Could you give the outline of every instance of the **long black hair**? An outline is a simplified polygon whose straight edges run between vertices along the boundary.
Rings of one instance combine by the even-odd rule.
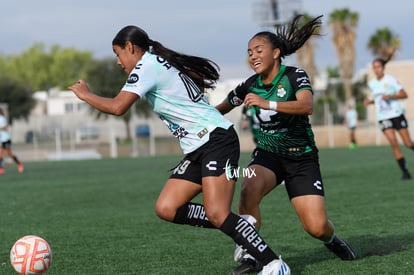
[[[144,51],[148,51],[161,57],[168,61],[168,63],[183,73],[187,75],[203,90],[206,88],[214,88],[216,82],[219,78],[219,66],[211,60],[205,58],[182,54],[165,47],[159,42],[151,40],[146,32],[137,26],[127,26],[120,30],[113,40],[111,44],[124,48],[128,41],[142,49]]]
[[[373,63],[377,62],[381,64],[383,68],[384,67],[385,69],[385,65],[386,65],[388,61],[382,58],[378,57],[376,58],[371,62]]]
[[[318,16],[302,25],[301,26],[300,21],[304,15],[298,15],[293,18],[290,24],[286,25],[281,25],[277,27],[275,33],[267,31],[260,32],[254,35],[251,39],[258,37],[263,37],[269,41],[272,45],[273,49],[278,48],[280,49],[280,55],[279,60],[281,61],[284,57],[296,52],[300,48],[304,45],[307,40],[313,35],[318,34],[318,30],[322,24],[321,19],[323,15]]]

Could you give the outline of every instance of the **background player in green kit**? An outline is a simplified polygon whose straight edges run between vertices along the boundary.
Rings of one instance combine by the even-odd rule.
[[[119,31],[113,40],[112,47],[117,57],[117,62],[129,76],[125,84],[114,98],[101,97],[91,92],[85,82],[81,80],[69,87],[77,96],[100,111],[116,115],[123,115],[135,101],[142,98],[146,100],[178,140],[185,156],[172,172],[161,192],[156,203],[155,212],[160,218],[170,222],[208,228],[217,228],[230,237],[238,244],[244,247],[270,271],[266,274],[289,273],[289,268],[272,250],[246,220],[230,211],[235,187],[235,178],[229,176],[228,170],[237,167],[240,153],[240,148],[238,138],[231,122],[208,103],[203,94],[204,88],[213,88],[219,74],[216,64],[207,59],[183,54],[170,50],[158,42],[150,39],[145,31],[135,26],[127,26]],[[204,205],[191,202],[192,198],[202,193]]]
[[[320,16],[299,27],[301,16],[296,16],[289,26],[281,26],[275,33],[269,32],[259,32],[251,38],[248,44],[248,61],[255,74],[242,83],[229,93],[226,99],[216,107],[223,114],[242,104],[254,111],[260,123],[261,132],[257,135],[258,143],[248,167],[255,170],[256,177],[243,178],[239,209],[239,213],[255,225],[257,229],[261,227],[260,204],[261,200],[273,189],[284,181],[291,202],[305,230],[312,236],[323,241],[325,245],[339,257],[344,260],[352,260],[356,258],[355,254],[350,246],[336,236],[333,223],[329,220],[325,206],[324,189],[319,164],[318,153],[308,116],[313,112],[313,93],[307,74],[299,68],[287,66],[281,64],[283,58],[293,53],[303,45],[321,24]],[[235,260],[243,263],[232,274],[242,274],[260,269],[255,263],[253,257],[238,247],[235,251]]]

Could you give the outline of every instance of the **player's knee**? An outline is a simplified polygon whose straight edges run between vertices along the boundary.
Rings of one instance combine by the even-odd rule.
[[[230,213],[229,209],[228,211],[223,211],[223,209],[220,209],[216,207],[212,207],[210,208],[206,207],[205,209],[207,218],[215,227],[220,228],[229,214]]]
[[[325,221],[315,221],[310,223],[304,224],[304,228],[307,233],[313,237],[318,239],[322,239],[326,238],[326,236],[330,234],[329,229],[329,224]]]
[[[175,208],[174,208],[163,202],[157,202],[155,208],[155,212],[158,217],[164,220],[169,221],[173,221],[174,218],[176,213]]]

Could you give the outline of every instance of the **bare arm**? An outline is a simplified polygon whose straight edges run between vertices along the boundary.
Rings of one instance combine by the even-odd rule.
[[[304,90],[300,92],[296,95],[297,100],[293,101],[289,101],[277,102],[277,107],[276,111],[283,113],[297,115],[311,115],[313,111],[313,96],[310,90]],[[249,93],[244,100],[244,104],[248,107],[253,106],[257,106],[263,109],[270,109],[270,101],[267,100],[253,93]]]
[[[87,85],[83,80],[79,80],[78,82],[68,88],[74,92],[78,98],[84,101],[100,111],[111,114],[119,116],[124,114],[130,107],[139,97],[139,96],[133,93],[122,91],[114,98],[108,98],[102,97],[92,93]]]
[[[384,95],[381,97],[385,100],[396,99],[404,99],[408,98],[408,96],[405,90],[404,89],[400,89],[398,93],[391,95]]]
[[[390,95],[383,95],[382,98],[384,100],[395,100],[404,99],[408,98],[408,95],[404,89],[402,89],[398,91],[398,93]],[[374,100],[365,98],[363,103],[364,103],[365,107],[366,106],[370,104],[374,104],[375,102]]]
[[[234,107],[228,103],[227,99],[224,99],[220,104],[216,105],[216,109],[222,114],[224,115],[225,114],[232,110]]]

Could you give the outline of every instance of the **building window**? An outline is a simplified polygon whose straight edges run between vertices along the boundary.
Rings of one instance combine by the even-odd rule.
[[[82,102],[78,103],[77,104],[77,112],[81,112],[85,110],[86,110],[86,109],[88,105],[86,103]]]
[[[74,107],[72,103],[65,103],[65,113],[73,113],[74,111]]]

